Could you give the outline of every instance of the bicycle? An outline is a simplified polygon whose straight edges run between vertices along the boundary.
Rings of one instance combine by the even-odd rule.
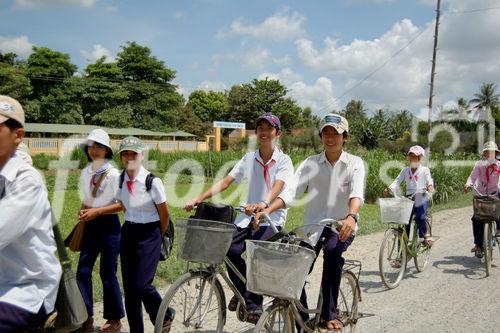
[[[491,266],[493,258],[493,247],[497,246],[500,252],[500,244],[499,246],[500,237],[496,237],[496,219],[498,219],[500,215],[500,197],[493,195],[488,195],[480,193],[476,186],[469,187],[475,191],[473,202],[474,215],[482,222],[484,223],[483,246],[484,259],[486,275],[488,277],[491,271]]]
[[[396,288],[400,283],[405,273],[408,261],[413,257],[415,266],[418,272],[423,272],[426,268],[429,261],[431,246],[419,238],[417,227],[414,219],[410,220],[414,206],[415,193],[409,198],[397,196],[393,198],[380,198],[379,203],[381,211],[382,222],[389,224],[385,233],[383,241],[380,247],[379,256],[379,270],[381,279],[383,283],[387,288],[392,289]],[[432,216],[427,215],[426,222],[427,232],[434,241],[438,239],[432,236]],[[407,224],[410,224],[410,229],[409,236],[406,230]],[[419,194],[427,194],[423,192]]]
[[[163,332],[164,319],[169,313],[170,309],[175,309],[175,315],[171,323],[170,332],[190,332],[199,331],[222,332],[226,319],[226,297],[219,276],[223,279],[239,300],[236,312],[238,320],[243,322],[247,321],[248,314],[244,298],[232,282],[224,268],[223,263],[227,264],[236,274],[241,281],[246,283],[246,279],[226,256],[231,243],[235,225],[221,222],[189,218],[187,219],[178,219],[176,224],[178,245],[178,257],[192,263],[199,263],[198,267],[190,269],[173,283],[162,300],[155,323],[155,333]],[[234,208],[241,213],[245,212],[244,207]],[[271,223],[273,230],[278,233],[277,227]]]
[[[305,332],[310,333],[319,332],[321,323],[320,315],[323,299],[320,291],[316,309],[306,309],[299,300],[307,276],[316,256],[309,242],[311,232],[305,234],[305,229],[316,226],[329,228],[338,233],[337,229],[341,227],[341,223],[331,219],[324,219],[315,225],[298,228],[282,236],[279,242],[251,241],[247,239],[247,269],[248,275],[247,288],[253,292],[274,298],[272,305],[264,310],[253,332],[264,332],[268,333],[277,332],[291,333],[295,332],[296,324]],[[361,290],[359,286],[359,277],[361,270],[361,262],[354,260],[346,260],[344,266],[341,280],[337,310],[339,319],[344,323],[344,332],[354,332],[359,318],[370,315],[358,313],[358,304],[361,300]],[[306,321],[302,318],[301,313],[314,316]],[[279,270],[280,286],[276,285],[276,274]],[[298,235],[305,235],[303,238]]]

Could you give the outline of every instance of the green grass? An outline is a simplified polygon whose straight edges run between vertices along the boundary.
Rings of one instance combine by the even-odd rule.
[[[75,188],[70,190],[50,192],[50,198],[53,199],[55,195],[64,195],[65,199],[61,216],[59,220],[60,228],[64,238],[69,233],[77,221],[77,213],[80,206],[80,200],[78,192]],[[176,248],[174,245],[174,252],[168,260],[159,264],[155,281],[156,286],[161,286],[173,281],[186,270],[186,262],[176,259]],[[380,216],[379,207],[375,204],[366,204],[362,207],[361,214],[359,236],[385,230],[386,226],[380,222]],[[185,201],[177,200],[181,203],[186,201],[190,198],[187,194],[192,187],[198,187],[198,190],[203,190],[207,188],[209,184],[197,184],[191,185],[178,183],[174,184],[166,185],[167,199],[176,197],[185,197]],[[472,200],[472,195],[462,195],[458,194],[445,204],[432,205],[431,212],[435,212],[446,209],[463,207],[471,204]],[[288,213],[286,229],[289,230],[301,225],[304,212],[304,207],[292,207]],[[102,287],[98,273],[99,267],[99,260],[94,267],[93,281],[94,283],[94,296],[96,301],[102,300]],[[174,221],[179,217],[188,217],[189,213],[185,212],[182,208],[170,204],[170,211]],[[232,185],[221,197],[220,201],[225,202],[233,193],[237,189],[237,185]],[[75,270],[76,271],[79,253],[70,252],[70,256]],[[237,205],[242,201],[238,198],[233,198],[232,204]],[[246,185],[241,185],[242,194],[246,194]],[[118,272],[119,280],[121,285],[121,272],[119,267]]]

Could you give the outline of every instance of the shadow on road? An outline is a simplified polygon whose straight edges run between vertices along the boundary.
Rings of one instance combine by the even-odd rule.
[[[433,266],[439,269],[444,273],[451,274],[460,274],[469,279],[474,280],[479,280],[485,278],[484,262],[479,259],[475,257],[470,256],[448,256],[443,258],[443,260],[438,260],[433,263]],[[497,267],[494,263],[491,267]]]

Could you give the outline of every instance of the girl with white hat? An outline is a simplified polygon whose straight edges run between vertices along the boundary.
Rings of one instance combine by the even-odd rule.
[[[98,256],[100,255],[100,275],[103,286],[104,310],[103,317],[108,321],[100,327],[99,332],[119,332],[122,326],[121,320],[124,316],[124,309],[119,285],[116,274],[117,270],[117,264],[120,246],[120,234],[121,226],[117,212],[122,210],[122,206],[116,199],[119,186],[119,171],[111,165],[112,151],[108,134],[103,129],[95,129],[88,136],[82,147],[90,163],[87,167],[82,170],[80,178],[80,188],[82,195],[82,204],[78,215],[80,223],[85,223],[80,256],[77,271],[77,278],[80,289],[87,308],[89,318],[82,328],[82,332],[93,332],[93,319],[92,274],[94,265]]]
[[[500,195],[500,161],[496,158],[496,154],[498,154],[498,147],[494,141],[485,142],[482,152],[482,159],[476,163],[464,187],[464,192],[468,192],[469,188],[474,185],[477,186],[477,190],[482,194]],[[474,215],[472,218],[474,241],[474,246],[471,250],[477,258],[483,258],[483,249],[482,247],[484,235],[483,223]],[[497,236],[500,236],[500,217],[497,221]]]

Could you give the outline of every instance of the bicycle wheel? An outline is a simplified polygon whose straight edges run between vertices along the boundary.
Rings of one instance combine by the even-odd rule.
[[[354,274],[348,271],[345,271],[342,273],[337,306],[337,310],[338,314],[342,320],[346,323],[342,331],[347,333],[355,332],[357,321],[358,308],[359,294],[358,296],[357,280]]]
[[[492,250],[492,240],[493,242],[492,236],[493,238],[492,231],[492,223],[484,223],[484,234],[483,243],[484,259],[486,272],[486,276],[489,276],[490,274],[492,258],[493,251]]]
[[[429,260],[431,249],[424,241],[423,242],[419,242],[415,250],[416,254],[414,258],[414,263],[416,268],[418,272],[423,272],[427,266]],[[428,219],[428,221],[426,221],[427,231],[431,236],[432,238],[432,229],[431,224]]]
[[[225,323],[226,311],[225,297],[222,286],[217,278],[210,273],[205,271],[192,271],[184,274],[170,287],[162,301],[158,313],[155,324],[155,333],[163,333],[163,322],[166,317],[169,308],[175,310],[175,316],[171,326],[170,333],[185,332],[222,332]]]
[[[256,333],[295,333],[295,323],[294,316],[290,307],[290,305],[285,305],[281,303],[275,303],[269,307],[263,312],[256,325],[253,332]]]
[[[390,229],[386,231],[379,253],[379,270],[382,281],[387,288],[392,289],[397,287],[402,279],[406,268],[407,258],[406,245],[404,241],[402,231],[395,229]]]

